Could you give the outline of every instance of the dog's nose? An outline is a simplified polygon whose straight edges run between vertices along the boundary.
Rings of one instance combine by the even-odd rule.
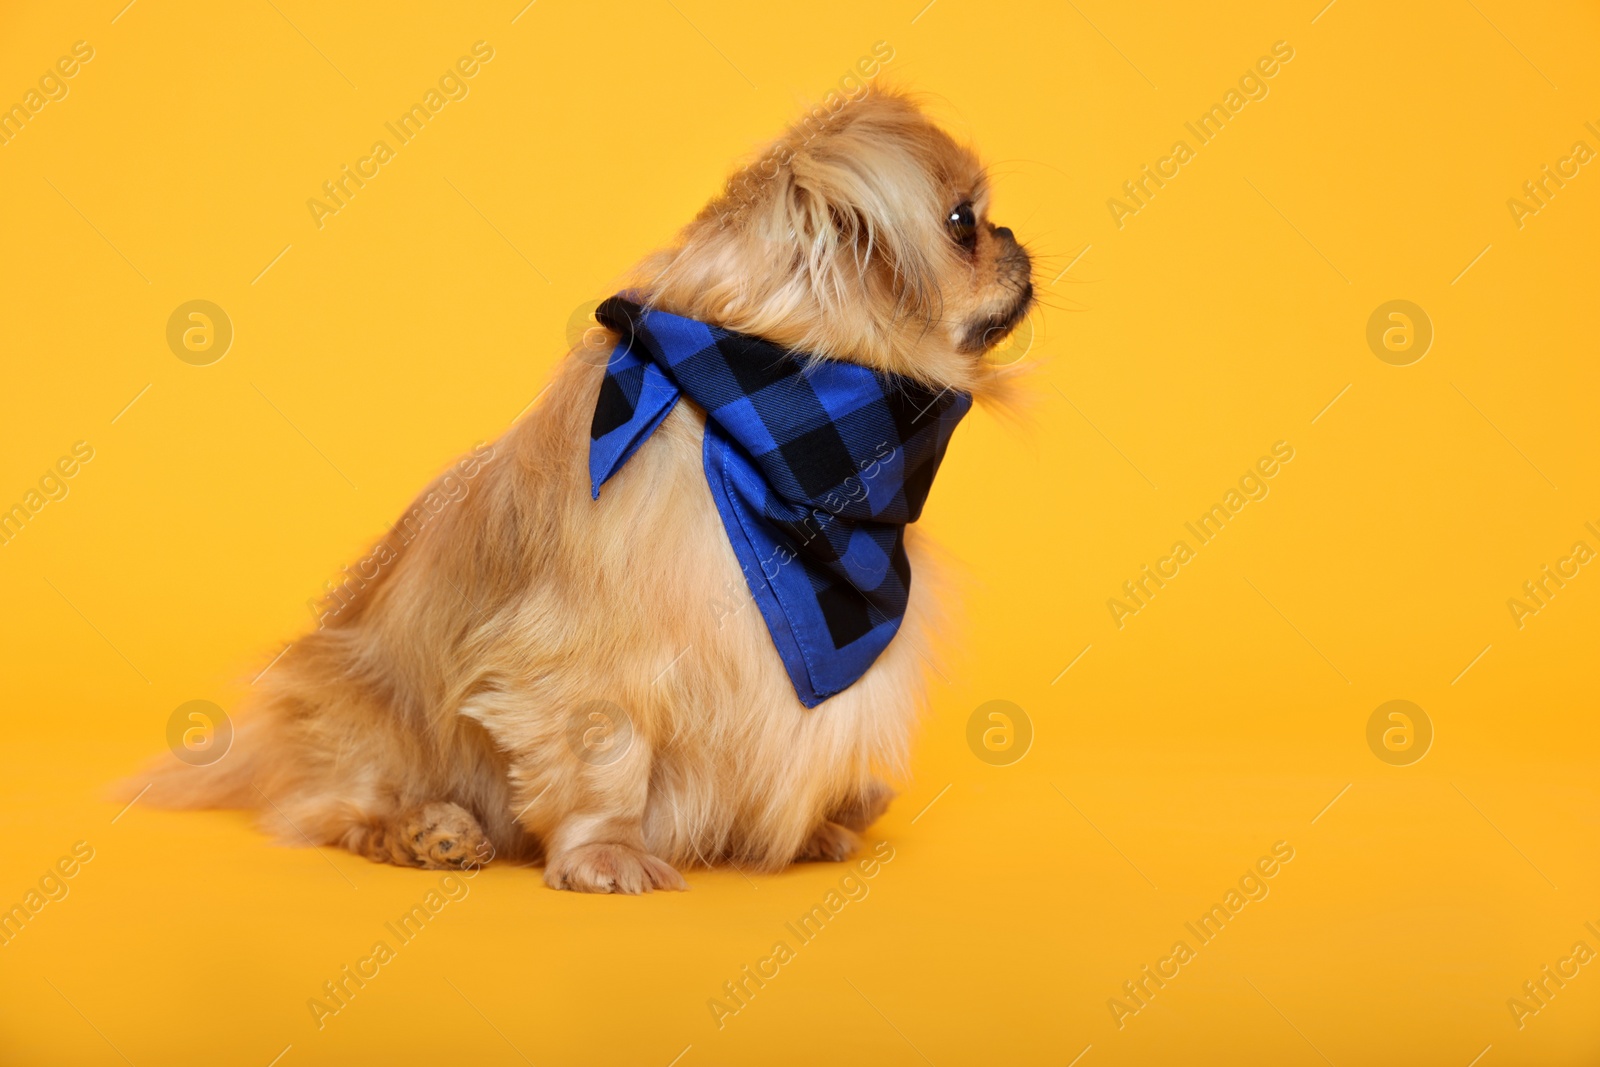
[[[1014,239],[1013,231],[1007,227],[1002,226],[993,228],[993,234],[996,238],[1005,239]]]

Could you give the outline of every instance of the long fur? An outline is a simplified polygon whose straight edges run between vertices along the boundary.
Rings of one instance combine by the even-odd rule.
[[[701,467],[704,414],[686,398],[593,501],[587,469],[589,427],[604,361],[570,354],[543,400],[499,440],[462,499],[441,511],[327,625],[297,640],[242,711],[234,751],[211,768],[166,763],[127,783],[166,807],[249,807],[281,841],[335,845],[387,862],[445,867],[493,856],[545,861],[547,883],[561,888],[631,892],[683,886],[675,868],[724,862],[771,871],[800,859],[843,859],[892,795],[886,782],[903,779],[923,690],[923,660],[938,601],[933,565],[913,527],[906,538],[915,576],[901,633],[857,684],[810,711],[799,704],[722,527]],[[822,124],[797,125],[733,180],[671,246],[645,259],[630,280],[651,305],[833,359],[846,359],[987,397],[1005,378],[972,347],[974,324],[1004,322],[987,341],[995,344],[1030,304],[1029,259],[1018,243],[981,220],[973,249],[952,241],[946,220],[953,205],[970,200],[981,219],[988,197],[981,166],[904,96],[873,91]],[[573,742],[596,724],[632,741],[619,759],[585,759]]]

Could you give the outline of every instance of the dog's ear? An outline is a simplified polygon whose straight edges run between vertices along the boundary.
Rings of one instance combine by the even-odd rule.
[[[897,97],[873,93],[849,101],[818,128],[811,117],[791,131],[779,150],[784,162],[776,179],[775,223],[781,232],[769,235],[792,242],[821,306],[843,304],[862,286],[883,277],[894,288],[903,314],[937,318],[941,256],[950,254],[943,228],[938,177],[931,171],[932,155],[924,141],[927,131],[912,105]]]

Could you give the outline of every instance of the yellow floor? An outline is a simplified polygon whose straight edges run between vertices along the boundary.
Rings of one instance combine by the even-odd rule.
[[[1600,106],[1594,5],[1469,2],[1195,5],[898,3],[759,6],[715,3],[416,5],[358,16],[298,0],[213,5],[105,0],[0,11],[0,104],[23,103],[27,120],[1,143],[0,509],[23,504],[30,518],[0,551],[6,737],[0,747],[0,907],[22,906],[0,949],[0,1062],[7,1064],[956,1064],[1571,1065],[1600,1063],[1600,818],[1594,661],[1600,602],[1594,307]],[[997,214],[1042,256],[1026,418],[977,414],[960,430],[924,522],[968,572],[968,626],[941,654],[913,780],[871,836],[871,870],[814,865],[774,877],[691,871],[691,893],[619,900],[553,893],[533,870],[493,868],[462,882],[264,842],[237,814],[176,815],[104,802],[103,786],[164,747],[173,710],[193,699],[228,707],[310,617],[305,606],[447,459],[498,432],[539,394],[582,306],[698,208],[737,157],[862,70],[920,90],[995,162]],[[423,130],[367,164],[386,127],[437,86],[442,105]],[[349,165],[377,170],[339,205],[323,192]],[[198,299],[216,336],[183,339],[186,309]],[[405,941],[390,926],[420,903],[429,920]],[[1221,533],[1190,530],[1216,503],[1232,510]]]

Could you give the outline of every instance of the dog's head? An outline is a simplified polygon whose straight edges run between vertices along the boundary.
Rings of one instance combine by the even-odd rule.
[[[831,113],[819,112],[799,123],[729,180],[725,189],[681,234],[678,243],[641,264],[635,283],[654,306],[800,350],[914,377],[935,386],[980,391],[997,373],[982,357],[1025,317],[1033,301],[1030,257],[1009,229],[989,223],[986,175],[976,156],[937,127],[905,96],[872,89]]]

